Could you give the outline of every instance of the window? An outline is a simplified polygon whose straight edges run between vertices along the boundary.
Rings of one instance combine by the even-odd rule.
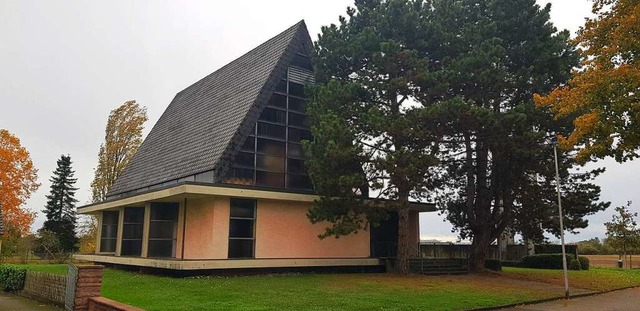
[[[254,167],[254,155],[253,153],[243,152],[239,152],[236,154],[235,161],[235,166],[247,167],[252,168]]]
[[[231,198],[230,203],[229,243],[228,252],[228,258],[254,258],[255,226],[256,204],[256,200],[247,199]]]
[[[258,154],[256,157],[256,169],[261,170],[276,172],[285,172],[285,157],[278,157]]]
[[[298,54],[295,54],[292,63],[293,66],[295,66],[312,71],[313,71],[313,69],[311,61],[309,57]]]
[[[289,143],[288,147],[288,151],[287,156],[290,158],[302,158],[303,156],[303,149],[302,145],[294,143]]]
[[[312,183],[308,175],[288,174],[287,182],[287,186],[288,188],[299,189],[312,189]]]
[[[313,137],[310,131],[292,128],[288,130],[288,141],[290,142],[299,143],[303,140],[309,140],[309,141],[313,139]]]
[[[288,117],[289,122],[289,126],[293,126],[300,127],[308,128],[307,116],[301,114],[293,113],[289,113],[289,119]]]
[[[102,214],[102,222],[101,233],[100,248],[100,252],[109,252],[114,253],[116,250],[117,235],[119,218],[119,211],[103,211]]]
[[[284,179],[285,174],[281,173],[276,173],[260,171],[256,171],[256,185],[261,186],[271,187],[284,188],[285,184]]]
[[[292,82],[289,82],[289,95],[291,95],[299,97],[305,97],[304,85]]]
[[[255,151],[255,137],[251,136],[249,136],[244,143],[241,148],[242,151],[246,151],[251,152]]]
[[[231,168],[224,182],[229,184],[244,185],[254,185],[254,169],[235,168]]]
[[[124,213],[123,234],[121,248],[121,255],[126,256],[141,256],[143,232],[144,214],[144,207],[125,207]]]
[[[286,135],[286,128],[285,126],[270,124],[268,123],[258,122],[258,128],[257,130],[258,136],[279,139],[285,139]]]
[[[306,101],[302,99],[292,97],[292,98],[289,99],[289,110],[294,111],[300,112],[302,113],[306,113]]]
[[[269,103],[268,101],[268,106],[270,106],[285,109],[287,108],[287,97],[284,95],[274,93],[270,99]],[[285,92],[286,94],[286,89]]]
[[[265,107],[259,119],[265,121],[273,123],[284,124],[282,125],[286,124],[286,111],[281,110],[267,107]]]
[[[279,156],[285,156],[286,144],[283,142],[272,140],[260,138],[257,143],[257,152],[267,154]]]
[[[176,251],[178,217],[179,203],[151,203],[150,214],[148,252],[148,257],[175,257]]]
[[[278,92],[286,94],[287,92],[287,81],[285,80],[280,80],[277,86],[275,91]]]

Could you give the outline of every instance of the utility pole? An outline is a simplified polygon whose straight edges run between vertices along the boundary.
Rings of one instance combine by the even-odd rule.
[[[564,233],[563,218],[563,214],[561,202],[560,179],[558,162],[557,147],[557,137],[554,136],[552,142],[554,150],[554,154],[556,175],[557,193],[558,201],[559,223],[560,227],[561,245],[562,251],[563,271],[564,275],[565,295],[565,299],[570,299],[569,292],[568,274],[567,267],[567,263],[565,246]]]

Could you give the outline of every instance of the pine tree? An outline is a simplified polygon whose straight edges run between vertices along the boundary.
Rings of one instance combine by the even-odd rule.
[[[42,229],[52,231],[59,240],[62,251],[73,252],[76,248],[77,239],[75,231],[76,227],[76,209],[75,204],[77,201],[74,197],[77,188],[73,187],[78,179],[74,178],[74,172],[71,167],[72,162],[70,156],[62,156],[57,162],[57,167],[50,180],[51,184],[50,194],[46,196],[48,201],[44,211],[47,218]]]

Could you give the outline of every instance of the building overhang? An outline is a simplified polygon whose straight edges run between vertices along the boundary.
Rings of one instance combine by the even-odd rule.
[[[238,187],[231,185],[209,184],[190,182],[184,182],[177,185],[173,185],[165,188],[157,189],[130,196],[82,206],[78,208],[78,213],[83,214],[89,214],[125,206],[134,206],[152,202],[181,201],[185,199],[199,199],[214,196],[239,197],[261,199],[302,202],[306,202],[310,203],[320,198],[318,195],[307,193],[300,193],[279,191],[242,187]],[[432,203],[410,202],[409,207],[410,210],[421,212],[432,212],[436,211],[436,206]]]

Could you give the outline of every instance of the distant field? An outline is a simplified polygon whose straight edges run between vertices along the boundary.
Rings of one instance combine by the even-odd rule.
[[[589,258],[591,266],[596,267],[604,267],[609,268],[616,267],[617,262],[620,256],[617,255],[583,255],[588,258]],[[633,264],[633,268],[640,268],[640,255],[633,255],[631,259],[631,263]],[[629,268],[629,257],[628,255],[624,266]]]

